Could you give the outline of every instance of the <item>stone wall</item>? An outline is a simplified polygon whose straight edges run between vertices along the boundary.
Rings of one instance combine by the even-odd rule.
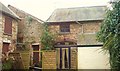
[[[17,36],[18,32],[18,22],[14,20],[13,19],[12,30],[12,41],[13,45],[12,43],[12,48],[14,48],[16,50]]]
[[[1,15],[0,13],[0,54],[1,52],[0,59],[0,64],[3,64],[2,63],[3,60],[4,62],[5,58],[8,58],[8,54],[11,52],[14,52],[16,50],[17,36],[17,29],[18,31],[17,24],[18,26],[17,20],[16,20],[12,18],[13,19],[12,22],[12,34],[11,35],[5,34],[4,33],[4,28],[5,20],[5,16],[9,16],[4,14]],[[4,54],[2,54],[3,43],[9,43],[9,51]],[[1,67],[3,66],[1,65],[0,66],[0,69],[3,69]]]
[[[42,25],[43,21],[25,12],[14,7],[9,5],[8,7],[21,18],[21,21],[19,21],[18,28],[18,43],[23,43],[21,44],[27,45],[25,46],[29,49],[32,43],[39,43],[40,41],[40,37],[42,33]]]
[[[87,21],[89,22],[82,22],[83,26],[83,33],[95,33],[99,31],[100,27],[101,21],[89,21],[91,22]]]
[[[2,37],[3,33],[2,28],[2,13],[0,11],[0,54],[2,54]],[[2,55],[0,55],[0,71],[2,68],[2,63],[1,58],[2,60]]]
[[[26,18],[26,21],[24,25],[25,27],[23,32],[24,38],[23,36],[24,39],[23,40],[24,44],[26,42],[35,43],[39,43],[40,41],[40,37],[42,33],[42,28],[41,30],[42,26],[41,23],[33,19],[30,23],[26,22],[28,21]]]
[[[0,11],[0,50],[2,47],[2,38],[3,34],[2,25],[2,13]]]
[[[29,68],[30,65],[33,65],[32,60],[33,55],[33,51],[32,44],[39,45],[39,50],[41,46],[40,42],[40,38],[42,33],[42,28],[43,26],[42,25],[43,21],[25,12],[14,7],[9,5],[8,7],[16,14],[22,19],[19,21],[18,22],[18,35],[17,38],[18,42],[17,46],[18,44],[17,49],[18,47],[17,51],[31,52],[30,53],[30,54],[26,56],[28,57],[23,57],[22,60],[26,61],[22,64],[26,67],[24,68]],[[20,52],[21,54],[23,53],[21,52]]]
[[[87,45],[89,45],[102,44],[96,40],[97,38],[96,37],[96,33],[99,31],[100,27],[102,21],[92,21],[90,22],[82,22],[83,26],[83,32],[76,35],[78,36],[77,39],[77,44],[81,44],[82,46],[82,44]]]
[[[10,43],[10,47],[9,45],[10,49],[8,49],[12,52],[16,49],[17,37],[17,33],[18,29],[17,24],[18,26],[17,20],[13,19],[12,22],[12,35],[10,35],[4,34],[4,28],[5,20],[5,16],[8,16],[3,14],[2,15],[2,33],[3,31],[2,36],[2,42],[5,42]]]
[[[90,44],[97,44],[98,42],[97,43],[95,34],[99,31],[100,27],[100,25],[102,21],[88,21],[84,22],[78,22],[70,23],[70,33],[64,34],[62,33],[61,35],[60,31],[60,27],[58,23],[53,23],[49,25],[50,32],[54,34],[57,34],[58,37],[56,39],[58,40],[55,42],[58,42],[62,40],[64,40],[64,38],[71,39],[72,39],[78,44],[85,44],[83,45]],[[78,54],[79,56],[78,52],[78,48],[74,49],[72,49],[71,52],[71,68],[73,69],[77,69],[78,67]],[[90,35],[90,36],[86,34],[93,34],[95,35]],[[62,24],[64,24],[63,22]]]
[[[58,39],[63,39],[65,37],[66,38],[70,38],[76,40],[77,40],[79,34],[88,33],[94,33],[98,32],[98,31],[100,27],[101,21],[90,21],[86,22],[82,22],[76,23],[76,22],[74,23],[70,23],[70,33],[65,34],[63,33],[64,34],[60,33],[60,28],[59,24],[55,23],[56,24],[51,24],[49,25],[50,31],[51,33],[59,35],[58,36],[57,40]],[[64,24],[64,23],[63,22],[63,24]],[[54,30],[53,31],[53,29],[54,29]]]
[[[65,38],[67,39],[68,38],[76,40],[77,38],[77,34],[80,33],[82,28],[81,25],[74,23],[76,24],[72,23],[70,25],[70,33],[64,34],[65,33],[60,33],[60,29],[59,31],[60,27],[60,26],[56,24],[51,25],[53,24],[49,25],[50,32],[57,35],[58,36],[57,39],[62,40]],[[64,24],[64,23],[63,22],[63,24]],[[53,31],[53,29],[54,29],[54,30]]]

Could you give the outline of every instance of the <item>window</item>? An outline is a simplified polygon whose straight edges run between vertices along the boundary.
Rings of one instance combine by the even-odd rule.
[[[66,23],[67,24],[60,24],[60,32],[70,32],[70,24]]]
[[[33,49],[33,51],[39,51],[39,45],[32,45]]]
[[[2,52],[3,53],[5,53],[9,51],[9,43],[3,43]]]
[[[8,17],[7,15],[5,18],[5,19],[4,32],[6,34],[12,34],[12,18]]]

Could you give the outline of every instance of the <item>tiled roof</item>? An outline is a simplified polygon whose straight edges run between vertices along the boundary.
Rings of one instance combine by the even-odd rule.
[[[89,7],[84,7],[70,8],[66,8],[56,9],[48,19],[47,22],[63,22],[78,21],[83,21],[98,20],[103,20],[104,19],[105,9],[106,11],[106,6],[93,6]]]

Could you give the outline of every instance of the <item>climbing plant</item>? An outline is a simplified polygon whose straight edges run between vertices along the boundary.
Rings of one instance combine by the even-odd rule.
[[[45,23],[43,25],[43,32],[40,38],[41,41],[40,41],[42,45],[42,49],[45,50],[50,50],[54,49],[54,42],[55,38],[54,35],[49,32],[48,25],[49,24]]]
[[[103,42],[103,50],[105,50],[109,51],[110,56],[109,59],[110,60],[109,63],[110,61],[111,71],[119,71],[120,69],[120,0],[119,2],[115,2],[112,4],[112,8],[114,9],[111,10],[107,9],[106,16],[102,24],[101,25],[100,31],[97,33],[97,39],[101,42]]]

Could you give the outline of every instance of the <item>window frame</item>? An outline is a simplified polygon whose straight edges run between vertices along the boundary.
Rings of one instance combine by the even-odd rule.
[[[60,33],[70,33],[70,24],[68,23],[61,23],[60,26]]]
[[[2,53],[5,53],[9,51],[10,45],[9,47],[10,43],[7,43],[3,42],[2,51]]]
[[[13,19],[11,17],[7,16],[5,16],[4,29],[4,34],[11,35],[12,35],[12,23]]]

